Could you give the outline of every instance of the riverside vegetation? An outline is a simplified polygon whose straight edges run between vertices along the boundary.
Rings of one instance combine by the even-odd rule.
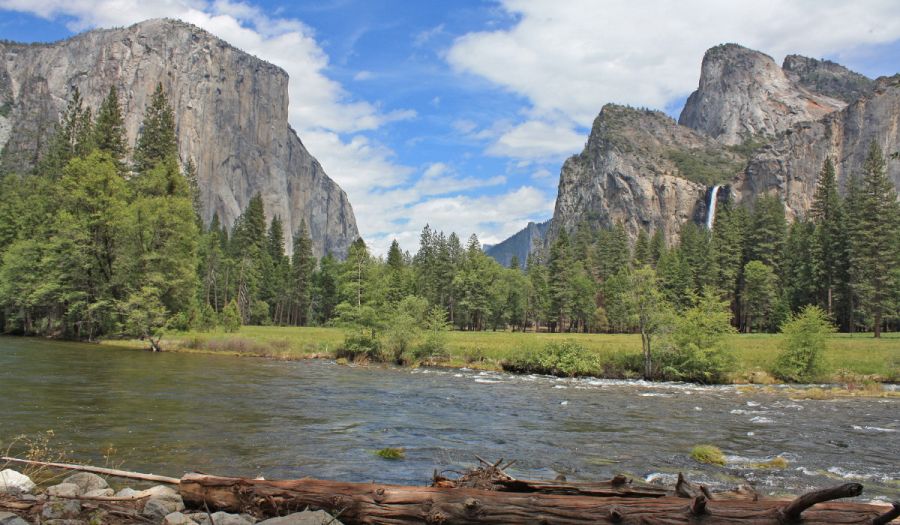
[[[849,334],[869,328],[877,338],[900,325],[900,215],[895,189],[885,174],[885,156],[873,142],[863,170],[852,175],[844,198],[838,193],[832,163],[825,161],[810,218],[787,224],[782,203],[775,197],[760,197],[751,208],[725,203],[717,209],[713,231],[688,221],[674,244],[658,233],[642,232],[632,244],[620,223],[599,231],[583,226],[561,234],[548,250],[504,267],[485,255],[475,234],[464,245],[458,236],[423,228],[418,251],[412,255],[393,242],[385,259],[371,256],[362,238],[355,241],[342,261],[330,254],[316,262],[305,227],[294,239],[290,258],[285,252],[283,224],[277,216],[267,222],[261,198],[255,197],[230,230],[214,217],[208,226],[200,221],[198,194],[191,161],[180,167],[172,111],[160,86],[146,110],[142,132],[129,156],[117,94],[113,88],[94,118],[75,92],[52,142],[42,149],[35,173],[6,175],[0,191],[0,316],[5,332],[84,339],[141,337],[157,348],[164,333],[220,329],[234,333],[243,325],[342,327],[344,336],[327,352],[339,358],[412,363],[461,359],[476,364],[489,349],[471,345],[464,355],[450,351],[451,328],[475,335],[489,330],[523,334],[515,353],[495,360],[508,369],[570,375],[617,375],[719,383],[748,370],[738,366],[731,342],[737,332],[773,332],[786,328],[783,356],[764,368],[782,380],[810,380],[822,375],[819,356],[832,323]],[[540,332],[641,334],[639,357],[622,349],[601,359],[579,342],[544,341]],[[896,378],[896,356],[888,356],[872,373],[889,380]],[[851,359],[869,360],[862,352]]]

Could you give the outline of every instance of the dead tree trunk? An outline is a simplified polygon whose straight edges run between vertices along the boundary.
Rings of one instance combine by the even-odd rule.
[[[793,510],[803,506],[774,500],[708,500],[704,497],[691,500],[675,497],[649,498],[583,496],[489,491],[463,488],[419,487],[376,484],[335,482],[311,479],[276,481],[227,478],[189,473],[180,480],[179,491],[188,504],[238,512],[250,512],[263,516],[282,515],[309,507],[329,511],[346,524],[389,525],[420,524],[538,524],[581,525],[585,523],[680,524],[705,523],[755,525],[783,525],[791,522]],[[881,513],[878,507],[858,503],[824,504],[800,510],[803,524],[871,524]],[[856,491],[843,489],[835,492],[844,494]]]

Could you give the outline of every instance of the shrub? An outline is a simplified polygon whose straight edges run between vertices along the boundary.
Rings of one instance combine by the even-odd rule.
[[[223,309],[221,323],[225,332],[236,332],[240,329],[242,322],[240,313],[236,302],[233,300]]]
[[[425,316],[423,320],[425,331],[424,341],[416,347],[413,354],[415,359],[420,361],[425,360],[443,360],[449,358],[449,353],[446,348],[447,332],[449,325],[446,320],[446,313],[444,309],[440,307],[432,307]]]
[[[350,361],[368,360],[371,361],[382,361],[383,357],[381,349],[381,343],[377,338],[367,333],[348,333],[341,345],[335,352],[336,359],[344,358]]]
[[[712,445],[696,445],[691,452],[691,458],[698,462],[715,465],[724,466],[725,464],[725,459],[724,455],[720,449]]]
[[[827,336],[836,330],[822,310],[816,306],[808,305],[783,325],[781,331],[784,336],[781,351],[777,358],[772,371],[775,376],[781,380],[789,382],[811,382],[823,374],[824,370],[821,354],[824,349]]]
[[[597,357],[575,341],[568,340],[561,343],[552,342],[546,345],[541,351],[525,353],[509,361],[501,363],[505,370],[524,373],[536,373],[552,375],[563,377],[571,377],[597,374],[599,367]]]
[[[736,332],[731,323],[731,313],[727,303],[719,300],[711,290],[706,290],[697,305],[687,310],[677,318],[672,336],[673,351],[663,357],[663,373],[670,378],[703,383],[722,383],[734,366],[734,359],[725,345],[725,337]]]

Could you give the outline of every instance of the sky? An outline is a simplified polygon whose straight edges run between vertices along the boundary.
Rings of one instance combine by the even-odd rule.
[[[871,77],[900,73],[900,3],[896,0],[733,0],[495,0],[321,0],[317,1],[235,0],[0,0],[0,38],[18,41],[55,41],[92,28],[122,26],[156,17],[173,17],[198,25],[238,47],[285,69],[290,74],[290,123],[330,176],[348,193],[361,232],[374,254],[384,254],[393,238],[414,253],[424,224],[465,237],[475,232],[483,243],[498,243],[531,222],[551,218],[561,163],[583,149],[593,120],[606,102],[661,109],[676,118],[687,96],[696,88],[704,50],[731,41],[767,53],[780,63],[786,53],[831,59]]]

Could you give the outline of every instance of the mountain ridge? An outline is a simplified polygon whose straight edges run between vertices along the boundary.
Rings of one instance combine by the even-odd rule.
[[[290,250],[292,237],[305,222],[313,241],[314,254],[321,256],[328,252],[341,256],[359,235],[353,211],[346,194],[326,173],[288,123],[288,76],[284,69],[253,56],[191,24],[173,19],[152,19],[123,28],[91,30],[57,42],[33,44],[0,43],[0,53],[5,58],[0,66],[0,107],[7,108],[0,116],[0,142],[3,165],[23,170],[34,164],[73,88],[78,88],[88,106],[96,108],[112,84],[120,91],[127,138],[132,144],[139,132],[144,107],[157,83],[162,83],[175,113],[181,163],[192,160],[196,166],[205,223],[215,215],[230,227],[257,192],[262,196],[268,220],[277,215],[285,222],[285,241]]]

